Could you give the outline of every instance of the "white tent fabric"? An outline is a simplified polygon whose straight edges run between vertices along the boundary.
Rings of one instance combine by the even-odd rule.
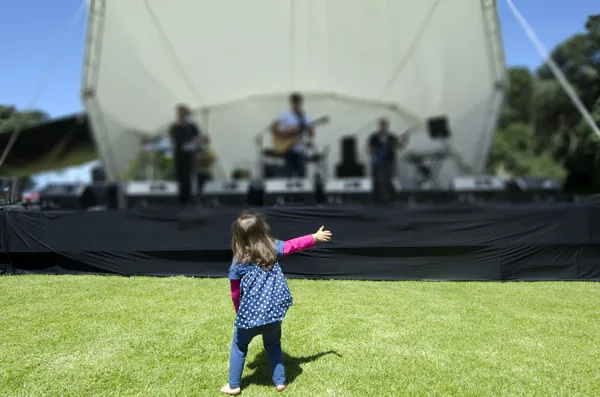
[[[174,106],[179,103],[189,104],[200,127],[209,133],[219,157],[218,171],[224,178],[237,166],[253,167],[257,157],[253,138],[287,108],[287,97],[292,90],[305,94],[306,111],[314,117],[326,114],[331,116],[331,124],[317,130],[317,146],[330,146],[331,169],[339,161],[340,137],[355,134],[364,161],[363,144],[380,116],[388,116],[395,131],[399,132],[432,116],[448,115],[453,133],[452,147],[476,174],[484,169],[503,97],[505,70],[495,1],[491,0],[257,0],[250,1],[230,0],[92,0],[89,9],[88,40],[83,89],[85,104],[93,125],[96,142],[110,178],[116,180],[126,170],[140,149],[140,137],[162,135],[174,117]],[[415,151],[437,149],[424,130],[412,139],[409,149]],[[442,170],[442,179],[447,180],[461,171],[449,161]],[[403,166],[405,178],[411,175],[410,167]]]

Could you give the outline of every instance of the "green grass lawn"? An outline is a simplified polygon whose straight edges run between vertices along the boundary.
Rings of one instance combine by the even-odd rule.
[[[600,283],[464,283],[322,281],[291,280],[290,284],[295,302],[285,321],[283,342],[289,386],[284,395],[308,397],[337,396],[600,396]],[[160,278],[132,278],[89,276],[17,276],[0,278],[0,396],[216,396],[227,379],[228,357],[234,314],[229,295],[227,279]],[[271,385],[260,339],[251,345],[243,382],[245,396],[278,395]]]

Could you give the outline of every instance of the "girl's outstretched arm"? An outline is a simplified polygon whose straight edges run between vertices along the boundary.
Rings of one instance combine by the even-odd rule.
[[[315,240],[312,234],[304,236],[285,241],[284,240],[283,255],[288,255],[297,252],[312,248],[315,244]]]
[[[283,255],[287,255],[314,247],[315,243],[320,242],[326,242],[331,239],[332,233],[329,231],[325,231],[323,225],[315,234],[308,235],[285,241],[283,245]]]

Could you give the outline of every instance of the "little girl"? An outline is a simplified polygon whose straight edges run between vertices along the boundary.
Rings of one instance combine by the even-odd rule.
[[[249,344],[255,336],[262,335],[263,343],[268,355],[273,381],[278,391],[284,391],[286,382],[281,344],[281,323],[288,309],[292,304],[292,297],[285,278],[277,261],[278,257],[311,248],[318,242],[328,242],[333,234],[322,227],[314,234],[286,241],[274,240],[270,235],[270,229],[263,214],[244,212],[232,225],[232,243],[233,259],[229,274],[233,304],[237,313],[234,324],[235,328],[230,356],[229,383],[222,387],[221,392],[231,395],[241,394],[240,382]]]

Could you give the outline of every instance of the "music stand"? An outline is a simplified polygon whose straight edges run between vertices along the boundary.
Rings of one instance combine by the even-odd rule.
[[[423,186],[429,184],[437,184],[438,177],[442,167],[443,163],[446,159],[446,150],[442,153],[438,153],[423,155],[413,155],[410,157],[410,161],[416,168],[417,172],[420,176],[419,185]],[[451,136],[451,133],[448,124],[448,120],[447,116],[435,116],[430,118],[426,121],[429,136],[432,141],[442,141],[446,145]]]

